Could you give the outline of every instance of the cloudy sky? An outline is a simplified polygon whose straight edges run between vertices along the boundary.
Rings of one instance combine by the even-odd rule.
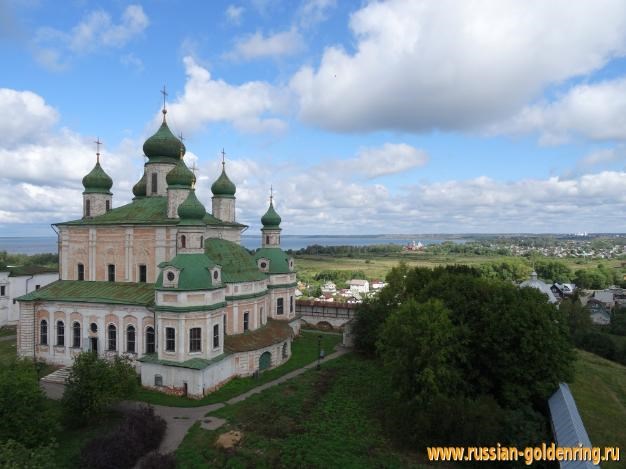
[[[188,2],[157,0],[143,2],[68,0],[61,5],[53,0],[0,0],[0,236],[53,235],[49,224],[81,217],[81,178],[95,165],[95,137],[103,141],[102,166],[114,178],[114,207],[130,202],[130,189],[142,174],[142,142],[157,129],[164,83],[168,91],[168,121],[173,131],[185,135],[188,163],[198,166],[200,199],[210,208],[210,186],[219,174],[221,148],[226,150],[228,173],[237,186],[237,217],[256,233],[273,184],[277,211],[282,215],[284,234],[337,234],[493,232],[626,232],[626,3],[622,0],[456,0],[403,1],[271,0]]]

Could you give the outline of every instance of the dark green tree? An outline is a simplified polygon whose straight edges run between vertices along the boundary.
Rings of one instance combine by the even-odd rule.
[[[117,356],[111,361],[98,357],[96,353],[84,352],[75,357],[67,382],[62,400],[62,405],[66,421],[81,424],[87,423],[89,419],[99,416],[112,405],[122,399],[131,397],[137,387],[137,375],[129,360]]]

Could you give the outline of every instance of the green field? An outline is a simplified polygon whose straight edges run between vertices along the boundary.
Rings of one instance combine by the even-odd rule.
[[[286,363],[276,368],[264,372],[256,379],[252,377],[234,379],[216,391],[206,396],[202,399],[192,399],[167,395],[159,392],[146,389],[141,389],[135,399],[152,404],[180,407],[196,407],[225,401],[240,394],[244,393],[257,386],[273,380],[315,361],[318,355],[318,333],[303,331],[299,337],[295,339],[292,345],[292,355]],[[322,347],[327,355],[341,342],[341,335],[336,334],[322,334]]]
[[[270,468],[297,467],[319,468],[342,467],[379,467],[383,468],[422,467],[417,463],[421,458],[416,454],[397,450],[386,437],[377,414],[384,411],[382,386],[372,386],[371,382],[382,383],[384,371],[373,361],[349,354],[324,364],[321,371],[311,370],[294,379],[276,386],[235,405],[224,407],[213,414],[227,419],[229,424],[215,431],[204,430],[196,423],[190,430],[176,453],[178,466],[186,468],[224,467],[247,467]],[[214,444],[219,435],[230,430],[243,431],[243,439],[239,446],[227,451],[216,448]]]
[[[403,261],[410,267],[427,267],[432,268],[438,266],[461,264],[475,266],[491,262],[499,262],[516,258],[510,256],[460,255],[435,255],[424,253],[403,253],[386,256],[382,255],[372,255],[365,257],[334,257],[323,255],[297,255],[296,260],[296,268],[299,274],[304,277],[312,277],[320,271],[327,270],[361,271],[370,279],[377,278],[384,279],[388,271]],[[579,258],[553,258],[574,270],[595,268],[600,264],[604,264],[611,268],[621,267],[621,261],[616,259],[610,260],[583,260]]]
[[[602,447],[607,446],[617,446],[621,449],[622,453],[626,453],[626,367],[584,351],[578,350],[575,380],[570,386],[583,421],[593,445]],[[624,461],[611,463],[602,463],[603,468],[617,468],[624,467]]]

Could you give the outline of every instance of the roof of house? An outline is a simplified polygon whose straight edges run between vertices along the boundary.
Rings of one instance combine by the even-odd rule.
[[[614,301],[614,292],[605,290],[601,291],[598,291],[594,292],[593,298],[594,298],[599,301],[605,303],[613,303]]]
[[[179,254],[169,261],[163,262],[159,264],[159,268],[163,269],[169,266],[176,268],[180,272],[178,276],[178,288],[163,288],[163,270],[159,273],[155,287],[160,290],[208,290],[224,286],[222,285],[213,285],[210,269],[216,266],[216,263],[204,254]]]
[[[548,402],[555,439],[558,446],[563,447],[577,447],[580,443],[585,447],[591,447],[591,443],[576,406],[574,399],[568,386],[566,383],[560,383],[558,390],[549,398]],[[559,466],[566,469],[591,468],[599,467],[589,462],[571,460],[573,461],[562,461]]]
[[[25,266],[7,267],[4,271],[9,271],[9,277],[28,276],[40,274],[53,273],[58,273],[58,268],[47,267],[43,266],[31,265]]]
[[[354,285],[363,286],[370,283],[366,280],[360,279],[352,279],[347,282],[350,285]]]
[[[223,283],[234,283],[264,280],[267,276],[258,269],[257,265],[252,257],[245,248],[233,242],[217,238],[210,238],[205,240],[205,254],[214,262],[222,267],[221,275]]]
[[[239,352],[255,350],[285,341],[293,336],[293,331],[288,322],[284,321],[268,319],[266,325],[256,330],[246,332],[242,334],[232,335],[226,335],[224,341],[224,349],[230,352]]]
[[[59,280],[16,299],[20,301],[60,301],[94,303],[151,306],[154,302],[154,284],[146,283],[93,281],[81,281]]]
[[[199,370],[203,369],[214,363],[221,361],[230,354],[222,354],[212,359],[194,358],[181,362],[159,359],[158,358],[156,353],[152,354],[146,354],[137,360],[143,363],[158,364],[162,365]]]
[[[102,215],[87,219],[81,219],[65,222],[57,223],[58,226],[69,225],[119,225],[117,224],[174,225],[180,221],[175,218],[167,218],[167,197],[155,196],[153,197],[143,197],[135,198],[131,203],[118,207],[112,209]],[[206,213],[203,220],[208,225],[244,227],[244,225],[237,223],[228,223],[217,219],[210,214]]]
[[[548,302],[553,303],[557,303],[558,301],[555,296],[551,289],[551,286],[540,280],[538,280],[536,272],[532,272],[530,279],[523,282],[519,285],[520,288],[529,287],[537,289],[543,293],[548,296]]]
[[[281,248],[276,247],[274,248],[262,248],[257,251],[254,256],[255,260],[257,261],[262,258],[265,258],[269,260],[269,268],[268,273],[273,274],[288,273],[292,272],[289,267],[289,257]]]

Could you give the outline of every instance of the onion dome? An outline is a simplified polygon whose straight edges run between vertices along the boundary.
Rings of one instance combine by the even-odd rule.
[[[212,193],[216,196],[221,197],[227,197],[231,198],[234,197],[236,191],[236,187],[234,183],[227,177],[225,170],[225,166],[223,162],[223,167],[222,172],[218,179],[212,184],[211,189]]]
[[[133,187],[132,191],[135,197],[145,197],[147,194],[147,185],[146,176],[145,171],[141,178]]]
[[[273,206],[273,202],[274,201],[270,200],[270,205],[266,213],[262,216],[261,221],[263,225],[263,228],[268,229],[278,229],[281,222],[281,218],[275,210]]]
[[[195,194],[195,190],[191,190],[183,203],[178,207],[177,212],[180,219],[181,223],[202,224],[207,211],[204,206],[197,198]]]
[[[168,159],[178,160],[181,154],[184,155],[186,150],[184,145],[171,131],[168,126],[165,118],[166,110],[163,110],[163,121],[157,132],[146,140],[143,146],[143,151],[150,161],[156,161],[163,158]]]
[[[100,193],[111,194],[110,190],[113,184],[112,180],[101,167],[98,161],[92,170],[83,178],[82,183],[84,187],[84,193]]]
[[[181,157],[178,161],[175,167],[167,174],[166,179],[168,186],[182,186],[188,188],[192,186],[195,182],[195,176],[192,171],[188,169],[183,159]]]

